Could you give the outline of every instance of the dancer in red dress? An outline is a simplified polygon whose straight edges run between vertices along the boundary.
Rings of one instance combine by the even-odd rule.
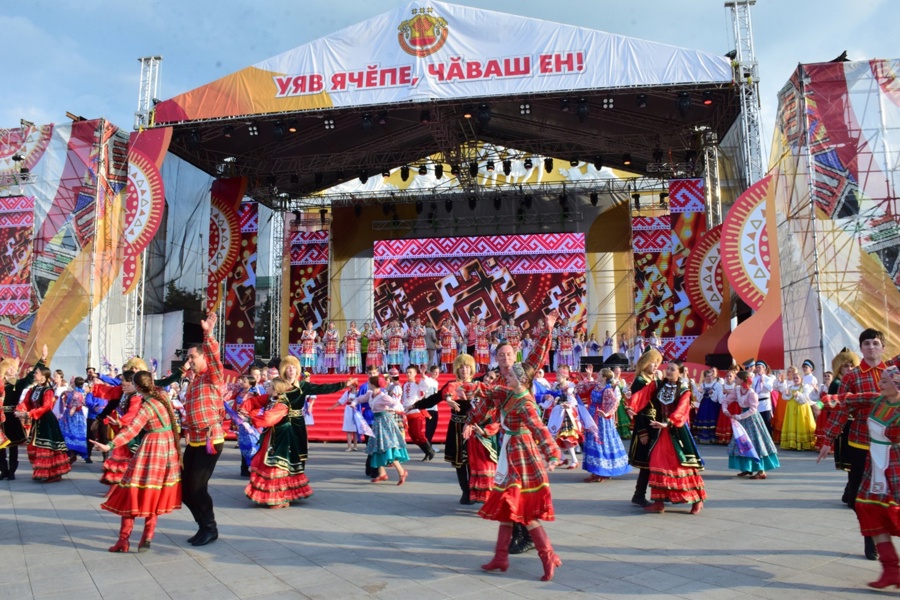
[[[138,552],[144,552],[150,549],[158,515],[167,514],[181,507],[181,482],[180,447],[176,430],[177,424],[172,406],[166,394],[154,386],[152,375],[146,371],[141,371],[134,375],[134,384],[142,403],[134,419],[107,445],[91,440],[94,446],[105,452],[124,446],[138,435],[144,435],[121,480],[113,486],[101,508],[122,516],[118,542],[109,548],[109,552],[129,552],[129,537],[132,532],[135,518],[144,517],[145,524]]]
[[[37,369],[45,366],[48,349],[44,343],[41,358],[27,375],[21,379],[17,378],[19,370],[19,359],[7,358],[0,361],[0,378],[4,390],[2,406],[6,419],[0,426],[4,435],[9,442],[7,446],[0,449],[0,480],[4,479],[15,480],[15,476],[18,466],[18,454],[19,446],[27,442],[27,435],[21,420],[14,417],[14,412],[22,397],[23,391],[32,384],[34,374]]]
[[[34,371],[34,386],[27,393],[27,397],[16,407],[15,416],[20,419],[31,418],[33,422],[28,438],[27,452],[32,465],[33,473],[32,478],[37,481],[55,482],[71,470],[67,447],[57,419],[52,410],[55,399],[54,391],[50,385],[52,374],[51,370],[42,366]]]
[[[445,318],[442,323],[438,333],[440,341],[441,355],[441,362],[444,367],[444,372],[448,373],[452,372],[452,367],[457,355],[457,342],[458,336],[455,327],[449,318]]]
[[[691,405],[691,391],[684,377],[684,368],[680,363],[671,362],[667,367],[665,380],[658,381],[654,378],[645,387],[633,393],[628,402],[629,413],[633,416],[647,409],[649,431],[640,433],[640,437],[647,437],[639,442],[649,446],[649,484],[653,503],[644,507],[647,512],[663,513],[665,509],[664,502],[692,504],[691,514],[699,514],[706,498],[705,486],[699,471],[702,467],[695,443],[686,425]]]
[[[382,330],[376,325],[369,331],[368,338],[369,343],[366,358],[366,368],[373,367],[381,368],[383,364],[383,337]]]
[[[485,372],[488,368],[490,361],[490,350],[489,331],[485,324],[485,319],[480,319],[475,329],[475,352],[474,356],[478,372]]]
[[[133,383],[134,372],[130,371],[125,371],[122,376],[122,381],[120,387],[103,384],[96,384],[97,393],[103,397],[115,401],[119,395],[118,403],[110,402],[100,416],[101,422],[99,426],[105,426],[108,422],[117,434],[131,423],[137,415],[143,403],[141,394],[137,393]],[[135,449],[140,443],[140,431],[131,443],[118,446],[109,455],[103,463],[103,473],[100,480],[103,484],[114,485],[120,482],[132,459]]]

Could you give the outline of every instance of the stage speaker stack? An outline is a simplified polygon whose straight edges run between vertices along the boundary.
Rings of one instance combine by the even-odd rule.
[[[726,354],[707,354],[705,358],[705,364],[710,367],[714,367],[721,371],[726,371],[731,368],[733,362],[733,358],[730,354],[724,353]]]
[[[587,365],[592,365],[595,371],[599,370],[603,365],[603,360],[602,356],[584,356],[580,358],[580,363],[581,371]]]
[[[613,353],[603,364],[604,366],[609,367],[619,366],[624,367],[628,365],[629,363],[627,356],[621,353]]]

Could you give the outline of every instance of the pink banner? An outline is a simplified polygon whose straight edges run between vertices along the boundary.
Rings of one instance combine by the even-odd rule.
[[[28,315],[31,305],[32,241],[34,226],[34,198],[21,196],[0,198],[0,237],[3,241],[3,250],[0,254],[0,315],[15,316]]]
[[[288,331],[288,353],[296,357],[300,357],[300,339],[302,331],[308,321],[312,321],[316,329],[322,328],[328,315],[329,231],[301,231],[290,234],[290,283]]]
[[[258,203],[251,201],[241,202],[239,210],[240,237],[240,254],[235,266],[228,276],[226,286],[225,329],[225,362],[231,364],[233,368],[239,372],[245,372],[255,358],[256,265],[257,261],[258,227]]]

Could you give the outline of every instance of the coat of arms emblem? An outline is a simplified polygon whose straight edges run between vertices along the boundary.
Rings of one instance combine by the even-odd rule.
[[[443,46],[447,39],[449,33],[448,24],[445,18],[434,16],[432,8],[412,9],[413,17],[401,23],[398,28],[398,40],[401,47],[408,54],[419,57],[425,57],[435,53]]]

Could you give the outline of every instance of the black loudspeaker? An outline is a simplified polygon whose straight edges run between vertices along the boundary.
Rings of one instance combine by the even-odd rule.
[[[705,357],[705,364],[710,367],[714,367],[721,371],[726,371],[731,368],[733,362],[733,358],[730,354],[724,353],[726,354],[707,354]]]
[[[184,360],[175,360],[171,362],[171,372],[173,373],[177,373],[182,367],[187,362]]]
[[[583,356],[580,360],[580,366],[582,371],[585,366],[589,364],[593,366],[595,371],[603,366],[603,360],[601,356]]]
[[[629,364],[627,356],[621,353],[614,353],[604,362],[604,366],[625,366]]]

